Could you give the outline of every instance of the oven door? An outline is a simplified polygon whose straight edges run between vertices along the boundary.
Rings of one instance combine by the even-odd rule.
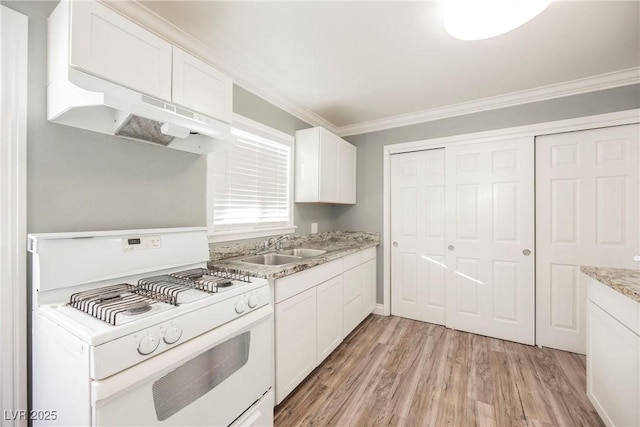
[[[180,345],[173,349],[106,379],[91,382],[93,426],[227,426],[251,407],[271,388],[273,376],[272,307],[266,306]]]

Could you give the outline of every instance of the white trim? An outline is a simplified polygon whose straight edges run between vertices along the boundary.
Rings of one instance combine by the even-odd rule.
[[[5,412],[27,410],[27,353],[26,338],[27,334],[26,223],[26,171],[27,93],[28,17],[4,6],[0,7],[0,109],[3,125],[0,129],[0,180],[2,188],[0,195],[0,298],[0,406]],[[27,420],[11,420],[3,417],[2,425],[27,426]]]
[[[405,114],[339,127],[336,133],[340,136],[344,136],[367,133],[463,115],[552,99],[640,83],[640,67],[628,69],[575,80],[497,96],[458,104],[441,107]]]
[[[378,315],[389,315],[384,313],[384,305],[382,304],[376,304],[376,305],[372,313]]]
[[[489,131],[416,141],[411,142],[387,145],[383,146],[383,238],[381,243],[383,247],[383,314],[390,315],[391,257],[390,245],[386,243],[391,242],[390,191],[390,155],[395,154],[464,144],[488,142],[510,138],[531,137],[596,128],[622,125],[636,123],[640,123],[640,109],[624,111],[583,117]]]
[[[321,126],[335,133],[337,129],[333,124],[309,109],[299,104],[285,94],[261,73],[243,66],[203,43],[179,28],[172,23],[147,8],[136,0],[128,1],[109,1],[99,0],[105,5],[163,38],[213,66],[231,77],[236,84],[311,125],[311,127]]]

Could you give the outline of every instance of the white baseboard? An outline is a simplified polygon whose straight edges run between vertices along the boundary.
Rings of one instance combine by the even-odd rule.
[[[376,304],[376,306],[373,312],[373,314],[380,315],[384,315],[384,305],[382,304]]]

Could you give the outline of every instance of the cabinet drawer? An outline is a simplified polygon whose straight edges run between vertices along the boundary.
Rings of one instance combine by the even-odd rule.
[[[361,262],[364,263],[372,259],[376,258],[376,253],[377,247],[373,246],[375,247],[368,248],[362,251],[361,254]]]
[[[342,259],[343,265],[343,270],[346,271],[355,267],[356,267],[362,263],[362,252],[359,252],[346,256]]]
[[[276,304],[284,300],[300,293],[332,278],[342,273],[342,262],[338,259],[304,271],[279,279],[275,280],[274,290],[275,294],[274,298]]]

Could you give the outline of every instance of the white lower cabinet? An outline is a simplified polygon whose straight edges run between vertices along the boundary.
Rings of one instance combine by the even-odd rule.
[[[274,284],[275,312],[275,338],[276,404],[278,404],[339,346],[345,336],[349,334],[375,307],[376,271],[376,248],[374,247],[316,267],[276,280]]]
[[[363,318],[374,311],[376,306],[376,270],[377,266],[376,262],[375,253],[373,251],[372,258],[362,264],[362,298]]]
[[[316,306],[317,310],[317,363],[319,364],[342,342],[343,324],[342,307],[343,309],[342,297],[343,289],[342,276],[339,276],[321,284],[316,287],[317,297],[317,302]]]
[[[316,288],[314,287],[275,305],[275,312],[276,386],[276,400],[278,404],[317,366],[316,361]]]
[[[357,266],[348,270],[343,273],[343,291],[344,310],[343,314],[344,318],[344,322],[343,337],[345,337],[360,323],[362,316],[362,265]]]
[[[587,309],[587,395],[604,422],[608,426],[640,426],[640,304],[589,277]]]
[[[344,264],[343,282],[344,292],[343,299],[344,303],[343,320],[343,338],[347,336],[351,331],[375,309],[376,300],[376,248],[373,247],[352,255],[345,257]]]

